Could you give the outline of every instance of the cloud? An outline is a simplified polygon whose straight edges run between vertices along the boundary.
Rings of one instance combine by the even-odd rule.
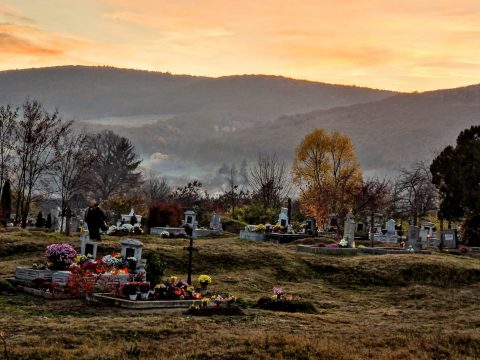
[[[58,56],[62,54],[62,50],[53,48],[44,47],[36,44],[26,39],[23,39],[14,35],[8,33],[0,32],[0,52],[10,54],[18,54],[34,56]]]
[[[150,159],[150,161],[155,162],[169,159],[169,155],[158,152],[154,152],[156,153],[151,154]]]
[[[0,4],[0,16],[8,20],[9,21],[25,23],[31,23],[29,24],[36,22],[31,18],[20,14],[16,11],[10,6],[4,4]]]

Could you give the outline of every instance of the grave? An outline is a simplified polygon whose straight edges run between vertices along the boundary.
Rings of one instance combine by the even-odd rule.
[[[196,214],[194,211],[190,210],[189,210],[185,212],[184,217],[183,225],[189,225],[192,229],[196,229],[198,225],[197,221],[196,220]]]
[[[348,243],[348,247],[350,248],[354,247],[355,243],[355,237],[354,239],[355,229],[355,219],[353,215],[354,214],[348,213],[345,219],[344,228],[344,232],[343,239],[345,239]]]
[[[129,224],[131,223],[131,219],[134,214],[137,219],[137,223],[140,224],[142,219],[142,216],[135,213],[133,208],[132,208],[129,214],[122,214],[121,217],[121,222],[125,224]],[[120,225],[119,223],[118,225]]]
[[[442,231],[441,236],[442,241],[443,245],[443,248],[448,249],[455,249],[457,246],[457,231],[453,229],[450,229]]]
[[[288,212],[288,208],[286,208],[282,207],[279,216],[278,221],[277,223],[283,227],[286,228],[289,224]]]
[[[412,248],[414,250],[420,250],[421,248],[421,244],[419,234],[419,228],[413,225],[409,225],[408,236],[408,248]]]
[[[80,237],[81,243],[81,255],[85,255],[85,256],[89,254],[93,256],[94,260],[97,256],[97,253],[98,243],[94,241],[90,241],[88,234],[89,233],[85,233]]]
[[[145,269],[146,263],[146,259],[142,259],[142,251],[144,244],[140,241],[132,239],[126,239],[121,241],[120,240],[121,250],[121,255],[126,259],[130,257],[133,257],[137,260],[136,271],[138,273],[144,272],[144,279],[146,276]]]
[[[316,237],[318,233],[317,230],[316,219],[313,217],[306,217],[304,225],[305,225],[304,230],[305,228],[305,234],[310,235],[314,235],[312,236]]]
[[[222,229],[221,219],[220,215],[215,212],[213,212],[211,221],[210,222],[210,230],[221,231]]]

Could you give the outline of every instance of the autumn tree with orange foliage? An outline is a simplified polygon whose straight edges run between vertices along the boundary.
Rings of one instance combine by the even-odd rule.
[[[300,201],[303,211],[316,217],[319,224],[327,224],[330,214],[336,214],[339,225],[343,224],[344,217],[352,208],[355,193],[361,184],[362,179],[360,166],[357,160],[352,143],[349,137],[336,131],[329,133],[322,129],[316,129],[305,137],[296,149],[292,172],[295,185],[300,186]]]

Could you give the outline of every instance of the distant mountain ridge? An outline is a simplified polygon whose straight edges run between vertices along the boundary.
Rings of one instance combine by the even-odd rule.
[[[58,107],[64,117],[73,117],[86,127],[95,130],[107,128],[131,139],[145,161],[143,165],[182,182],[186,178],[201,178],[206,184],[217,185],[216,172],[222,163],[253,161],[259,152],[276,154],[287,162],[292,162],[295,148],[307,133],[318,127],[340,131],[351,137],[363,169],[370,174],[383,174],[419,160],[430,160],[435,152],[454,141],[459,132],[469,126],[480,123],[480,85],[419,93],[403,93],[290,79],[282,77],[259,75],[242,75],[217,78],[199,77],[103,67],[65,66],[61,67],[0,72],[0,104],[20,104],[28,97],[38,99],[49,108]]]
[[[290,79],[277,76],[254,75],[232,76],[216,78],[200,77],[105,67],[65,66],[61,67],[6,71],[0,72],[0,103],[19,103],[28,96],[36,98],[50,106],[58,106],[62,112],[82,119],[147,114],[178,114],[209,110],[245,111],[258,113],[262,115],[304,112],[305,108],[313,109],[322,109],[376,100],[389,96],[392,92]]]

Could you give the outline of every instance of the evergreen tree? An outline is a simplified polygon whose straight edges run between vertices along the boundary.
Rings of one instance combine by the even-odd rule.
[[[480,246],[480,168],[478,165],[480,162],[480,126],[474,126],[461,132],[458,137],[455,147],[451,146],[446,147],[434,160],[430,168],[432,175],[432,181],[437,187],[441,195],[440,214],[441,218],[449,221],[456,220],[463,220],[462,232],[462,239],[470,246]]]
[[[40,211],[37,216],[36,222],[35,225],[37,228],[41,228],[44,227],[45,221],[45,220],[41,211]]]
[[[51,229],[52,227],[52,217],[50,213],[47,216],[45,226],[47,229]]]
[[[6,179],[3,186],[0,201],[0,220],[2,225],[5,227],[9,219],[11,211],[11,195],[10,180]]]

